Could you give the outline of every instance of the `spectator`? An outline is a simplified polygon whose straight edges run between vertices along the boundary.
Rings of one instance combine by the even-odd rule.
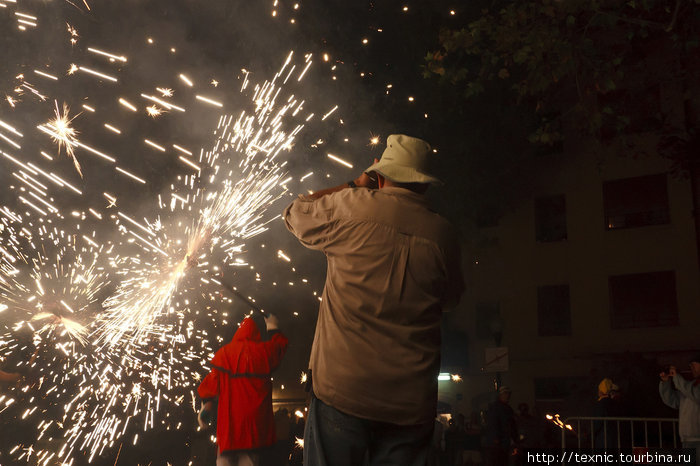
[[[287,228],[307,247],[325,252],[328,264],[327,273],[310,360],[312,397],[306,426],[304,456],[306,466],[355,466],[363,463],[368,454],[371,464],[424,465],[429,452],[437,406],[437,379],[440,361],[440,321],[443,308],[457,302],[463,290],[459,248],[454,230],[446,220],[428,209],[424,194],[429,185],[440,182],[427,172],[432,149],[425,141],[404,135],[390,135],[381,159],[354,181],[297,199],[283,212]],[[376,176],[377,190],[368,172]]]
[[[605,378],[598,384],[598,396],[594,410],[594,417],[604,418],[620,416],[619,401],[619,396],[614,395],[620,391],[616,384],[609,378]],[[618,430],[616,421],[610,421],[603,419],[593,421],[594,448],[598,449],[615,448],[619,448],[618,441]]]
[[[279,364],[287,348],[288,340],[278,329],[278,320],[273,314],[263,319],[259,313],[252,317],[245,318],[230,343],[218,350],[211,361],[212,370],[199,385],[198,392],[204,403],[199,416],[200,423],[204,428],[213,414],[213,399],[218,398],[217,417],[217,466],[257,466],[262,448],[275,444],[275,431],[272,407],[272,387],[270,374]]]
[[[462,466],[464,461],[464,455],[466,440],[466,432],[464,415],[459,413],[449,421],[449,426],[447,432],[445,432],[445,445],[447,460],[449,466]]]
[[[445,444],[445,454],[447,465],[451,466],[455,465],[459,447],[460,437],[459,428],[455,420],[455,417],[451,417],[448,422],[448,429],[444,432]],[[461,460],[461,454],[460,456],[460,462]]]
[[[530,413],[528,404],[523,402],[518,405],[519,414],[516,420],[519,434],[519,443],[522,448],[544,448],[544,431],[541,420]]]
[[[287,464],[292,445],[291,438],[291,433],[292,421],[290,418],[290,414],[286,408],[279,408],[274,416],[276,440],[274,456],[276,465],[282,465]]]
[[[696,455],[696,463],[700,465],[700,354],[697,354],[690,362],[692,380],[687,380],[677,371],[675,366],[670,366],[668,372],[661,372],[660,377],[659,392],[664,403],[670,407],[679,410],[679,434],[681,438],[683,448],[695,449]]]
[[[433,438],[432,436],[430,451],[428,459],[428,466],[441,466],[441,458],[444,452],[444,448],[443,444],[444,440],[444,427],[440,417],[439,416],[434,420]]]
[[[509,403],[511,396],[511,389],[505,386],[501,386],[498,391],[498,399],[488,406],[485,434],[486,440],[486,464],[489,466],[504,466],[508,465],[513,445],[517,442],[517,431],[514,412]]]

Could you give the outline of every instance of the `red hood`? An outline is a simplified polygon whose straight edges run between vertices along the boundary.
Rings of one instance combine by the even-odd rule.
[[[261,335],[259,330],[253,319],[249,317],[246,317],[241,324],[239,328],[234,335],[232,341],[244,341],[244,340],[257,342],[261,342]]]

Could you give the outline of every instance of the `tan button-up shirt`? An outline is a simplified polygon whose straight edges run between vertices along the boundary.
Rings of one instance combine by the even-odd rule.
[[[319,399],[341,411],[362,418],[406,425],[431,421],[435,417],[437,398],[437,378],[440,362],[440,320],[443,307],[457,302],[463,290],[459,248],[454,231],[447,221],[428,209],[423,196],[402,188],[388,187],[380,190],[360,188],[342,190],[314,200],[302,197],[294,201],[283,213],[287,227],[306,247],[323,251],[327,256],[328,268],[310,359],[314,392]]]

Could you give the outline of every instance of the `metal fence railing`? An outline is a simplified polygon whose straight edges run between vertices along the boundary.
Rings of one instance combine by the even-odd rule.
[[[581,448],[601,449],[616,448],[677,448],[679,444],[678,429],[678,419],[670,418],[614,417],[568,417],[563,424],[571,426],[571,430],[563,428],[561,436],[563,449],[574,447]]]

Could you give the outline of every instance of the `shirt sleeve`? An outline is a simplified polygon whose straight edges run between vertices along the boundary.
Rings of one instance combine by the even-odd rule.
[[[694,381],[689,381],[684,379],[680,374],[676,374],[673,379],[673,382],[677,390],[683,394],[683,395],[699,404],[700,404],[700,385],[695,384]]]
[[[308,197],[301,196],[290,204],[285,210],[283,216],[287,228],[306,248],[317,250],[324,250],[328,243],[329,239],[328,232],[332,225],[333,221],[333,196],[330,194],[314,200]]]
[[[675,409],[679,408],[679,395],[677,391],[673,389],[673,384],[669,381],[661,381],[659,384],[659,392],[663,402],[668,406]]]
[[[214,398],[219,395],[219,378],[220,374],[217,369],[213,368],[200,384],[197,390],[200,397],[205,402]]]
[[[266,353],[269,365],[271,371],[278,367],[286,351],[288,344],[288,339],[282,332],[275,330],[270,339],[270,340],[262,343]]]

